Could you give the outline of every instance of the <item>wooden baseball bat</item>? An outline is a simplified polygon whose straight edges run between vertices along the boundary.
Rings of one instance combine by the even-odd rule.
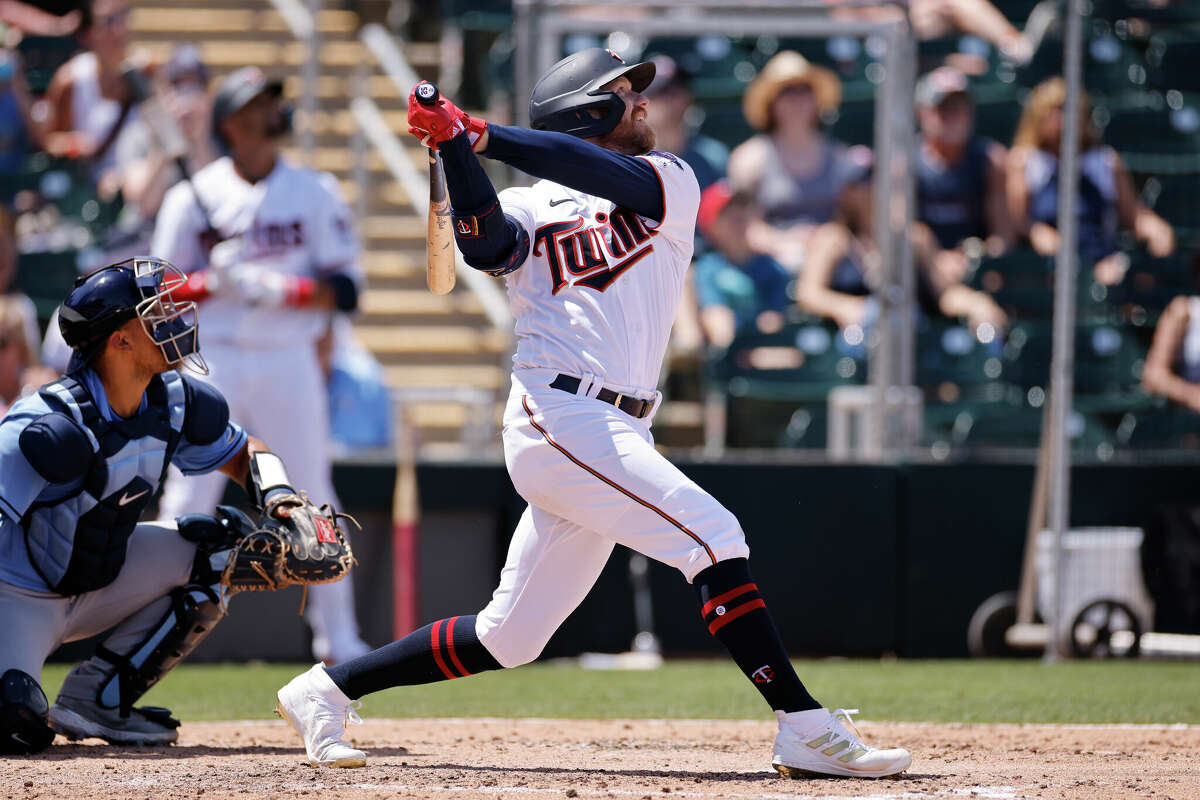
[[[419,527],[420,507],[416,474],[416,433],[407,414],[401,413],[396,429],[396,475],[393,500],[392,578],[393,582],[393,639],[400,639],[418,627],[419,615]]]
[[[438,154],[434,149],[428,148],[430,189],[427,228],[427,285],[430,291],[440,295],[449,293],[455,285],[455,249],[451,225],[450,210],[445,181]],[[437,86],[428,81],[423,81],[414,88],[416,98],[421,105],[432,106],[437,102],[440,96]]]

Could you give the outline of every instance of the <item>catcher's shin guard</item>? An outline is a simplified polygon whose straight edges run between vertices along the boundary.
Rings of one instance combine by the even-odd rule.
[[[169,671],[193,651],[225,613],[225,600],[219,578],[223,562],[228,556],[228,550],[210,555],[202,546],[198,551],[190,583],[170,591],[171,606],[158,624],[153,627],[142,642],[125,655],[115,653],[101,645],[97,647],[96,656],[113,664],[113,670],[98,686],[96,702],[102,708],[117,708],[123,718],[129,715],[135,702]]]

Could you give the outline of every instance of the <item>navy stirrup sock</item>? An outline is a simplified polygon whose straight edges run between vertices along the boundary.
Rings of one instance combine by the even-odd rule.
[[[401,639],[355,659],[327,668],[326,672],[343,693],[352,700],[377,691],[396,686],[422,684],[463,677],[485,671],[502,668],[481,643],[475,633],[476,614],[440,620],[411,633]]]
[[[701,613],[710,633],[723,643],[737,664],[760,692],[772,709],[790,712],[821,708],[821,704],[814,700],[795,673],[774,623],[751,576],[746,558],[720,562],[701,571],[693,580],[702,607]]]

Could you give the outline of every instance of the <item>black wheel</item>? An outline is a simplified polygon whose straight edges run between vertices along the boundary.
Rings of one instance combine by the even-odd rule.
[[[1014,648],[1007,643],[1005,637],[1006,631],[1016,623],[1017,615],[1017,592],[1007,591],[992,596],[985,600],[973,614],[969,623],[967,635],[968,650],[971,656],[977,658],[1013,658],[1032,657],[1039,654],[1035,651]]]
[[[1071,645],[1076,658],[1106,658],[1137,657],[1140,651],[1141,626],[1135,613],[1126,604],[1113,600],[1105,599],[1092,602],[1083,608],[1075,617],[1071,627]]]

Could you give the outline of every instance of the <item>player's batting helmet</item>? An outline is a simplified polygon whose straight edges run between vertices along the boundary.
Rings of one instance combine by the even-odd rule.
[[[167,261],[151,257],[138,257],[119,262],[78,279],[58,310],[58,325],[63,338],[74,351],[69,371],[85,364],[102,349],[109,335],[130,320],[140,318],[148,335],[159,347],[170,364],[175,365],[187,360],[194,369],[204,374],[208,370],[199,352],[195,302],[175,303],[170,293],[185,282],[185,277]]]
[[[610,49],[590,48],[572,54],[551,67],[535,84],[530,101],[531,126],[535,129],[563,132],[582,138],[602,136],[617,127],[625,111],[625,103],[611,91],[601,91],[600,87],[622,75],[628,78],[634,91],[640,92],[649,86],[655,76],[655,65],[652,61],[629,65]],[[588,110],[601,111],[600,119],[593,117]]]

